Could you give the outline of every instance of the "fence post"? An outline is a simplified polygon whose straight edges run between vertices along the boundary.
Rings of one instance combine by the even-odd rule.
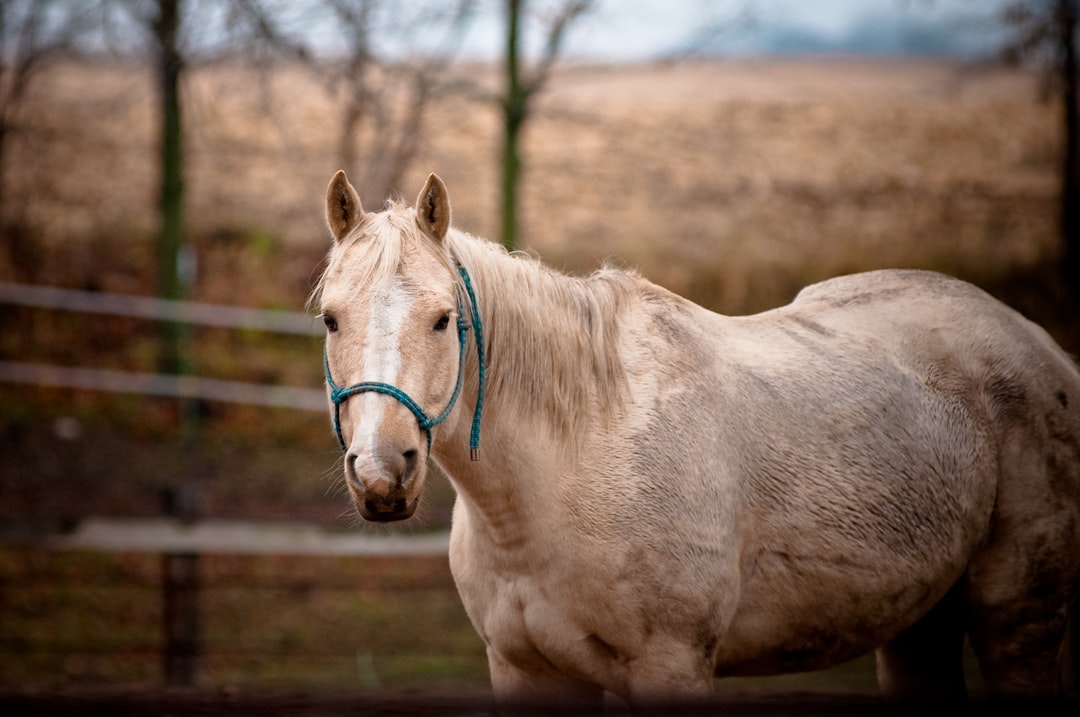
[[[195,683],[200,645],[198,611],[199,571],[199,555],[194,553],[166,553],[162,556],[163,580],[164,676],[166,684],[172,686],[190,686]],[[166,513],[188,524],[198,518],[198,490],[190,484],[167,488],[163,493]]]

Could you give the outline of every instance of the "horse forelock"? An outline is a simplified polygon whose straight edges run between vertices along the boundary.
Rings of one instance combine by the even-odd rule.
[[[324,270],[317,283],[307,304],[317,308],[328,285],[343,278],[358,291],[387,283],[401,271],[407,255],[425,245],[435,246],[435,241],[424,235],[416,224],[415,210],[397,201],[388,201],[384,211],[366,215],[351,235],[331,247]],[[437,249],[434,254],[452,271],[449,259]]]

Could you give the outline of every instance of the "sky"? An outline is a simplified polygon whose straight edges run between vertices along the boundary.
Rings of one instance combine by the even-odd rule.
[[[595,0],[595,7],[571,26],[562,53],[563,58],[597,62],[649,61],[691,54],[742,56],[782,54],[844,54],[976,56],[989,54],[1002,45],[1003,24],[995,18],[1003,5],[1013,0]],[[447,53],[469,59],[499,60],[504,47],[502,0],[477,0],[463,39],[445,19],[456,5],[446,0],[393,0],[372,5],[372,39],[377,53],[385,57],[414,54]],[[340,24],[326,7],[315,3],[275,0],[273,4],[284,27],[322,54],[333,55],[346,50]],[[204,0],[190,5],[204,10],[192,32],[194,43],[214,47],[226,33],[228,15],[220,11],[225,5]],[[569,0],[528,0],[529,16],[551,13]],[[535,55],[541,44],[536,22],[525,22],[525,53]]]
[[[568,36],[564,55],[578,59],[602,61],[648,60],[694,49],[722,55],[833,53],[975,55],[988,50],[1000,39],[1000,26],[991,19],[1004,0],[599,0],[596,9],[575,24]],[[489,59],[497,58],[502,43],[499,14],[489,12],[477,17],[464,44],[465,55]]]

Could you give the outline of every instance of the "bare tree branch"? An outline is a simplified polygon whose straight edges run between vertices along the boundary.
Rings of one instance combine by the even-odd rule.
[[[75,50],[83,37],[94,24],[96,5],[88,2],[78,4],[58,2],[51,0],[7,0],[0,3],[0,211],[7,212],[3,187],[7,139],[18,127],[18,115],[33,78],[53,57]]]
[[[529,78],[523,83],[526,93],[532,94],[540,90],[546,82],[550,74],[552,67],[558,58],[567,31],[574,21],[592,9],[594,0],[570,0],[556,12],[554,19],[548,24],[545,37],[544,50]]]
[[[347,170],[360,179],[357,183],[363,200],[376,205],[398,188],[398,183],[419,150],[426,113],[431,99],[452,91],[444,78],[451,59],[456,53],[476,0],[457,0],[452,4],[431,2],[412,6],[415,12],[409,18],[402,18],[399,5],[384,0],[322,0],[336,21],[335,26],[345,47],[341,61],[331,65],[330,82],[343,92],[342,118],[338,143],[338,159]],[[412,36],[424,36],[425,52],[412,55],[396,47],[397,60],[384,47],[380,49],[376,40],[405,43],[402,27]],[[319,71],[325,78],[327,67],[323,63]]]
[[[1080,302],[1080,106],[1080,82],[1077,49],[1080,26],[1080,2],[1076,0],[1014,0],[1002,10],[1001,19],[1015,33],[1002,49],[1002,57],[1013,62],[1033,61],[1043,67],[1049,82],[1060,99],[1062,112],[1061,117],[1064,141],[1061,169],[1060,229],[1063,247],[1062,274],[1075,302]]]

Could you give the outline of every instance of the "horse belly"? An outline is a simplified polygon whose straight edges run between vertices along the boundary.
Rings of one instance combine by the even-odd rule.
[[[738,674],[769,674],[820,669],[857,657],[886,643],[920,619],[960,580],[987,535],[996,481],[991,462],[983,451],[972,451],[967,458],[945,462],[951,470],[916,470],[900,479],[880,475],[872,485],[883,491],[875,496],[867,481],[849,499],[813,500],[808,496],[802,510],[789,506],[784,519],[773,513],[772,538],[744,548],[738,606],[722,642],[717,673]],[[828,517],[815,519],[827,507]]]
[[[817,418],[778,429],[779,421],[763,423],[757,433],[770,439],[757,445],[745,476],[748,494],[738,606],[720,645],[717,674],[770,674],[823,668],[860,655],[886,643],[925,615],[965,573],[973,556],[987,538],[998,482],[997,452],[978,404],[922,388],[914,374],[898,373],[875,385],[867,376],[856,392],[820,395],[816,405],[828,407]]]
[[[852,559],[832,560],[779,553],[762,553],[755,558],[754,576],[743,588],[739,606],[724,636],[717,657],[716,675],[763,675],[823,669],[878,648],[931,609],[959,577],[958,569],[951,565],[934,566],[938,569],[917,571],[903,580],[884,576],[869,563],[859,566]]]

